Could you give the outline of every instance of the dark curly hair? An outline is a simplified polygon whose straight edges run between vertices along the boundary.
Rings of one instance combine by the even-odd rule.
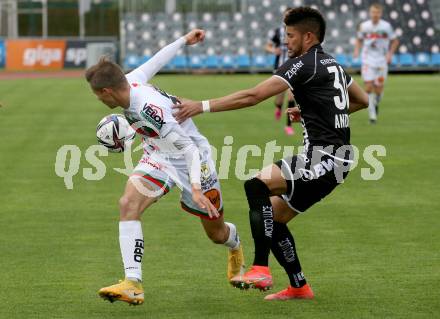
[[[284,20],[285,26],[294,26],[299,29],[302,33],[311,32],[315,34],[321,44],[324,40],[326,27],[326,23],[321,13],[317,10],[310,7],[297,7],[289,11]]]

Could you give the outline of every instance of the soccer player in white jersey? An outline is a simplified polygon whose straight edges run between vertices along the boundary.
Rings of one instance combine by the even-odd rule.
[[[379,102],[382,99],[384,86],[388,71],[388,64],[391,63],[392,57],[397,48],[399,43],[397,38],[390,23],[382,19],[381,20],[383,9],[380,4],[375,3],[371,5],[369,11],[370,19],[360,24],[355,45],[354,54],[354,58],[358,58],[361,47],[362,48],[361,57],[362,66],[361,71],[365,87],[365,91],[369,94],[369,115],[370,123],[375,124],[377,120]]]
[[[185,44],[190,45],[203,41],[205,31],[195,29],[162,49],[147,62],[126,75],[117,64],[104,59],[86,71],[86,78],[97,98],[110,108],[121,107],[128,121],[143,138],[144,155],[128,180],[124,193],[119,202],[120,215],[119,230],[119,237],[121,253],[125,270],[125,279],[118,284],[103,288],[99,292],[100,296],[110,301],[124,301],[135,305],[143,303],[144,299],[141,264],[144,250],[144,242],[140,219],[143,211],[168,192],[171,187],[177,185],[182,189],[181,198],[181,205],[183,209],[200,217],[206,234],[214,243],[223,244],[229,248],[228,269],[228,280],[241,272],[244,267],[243,255],[236,227],[232,223],[224,223],[220,186],[212,159],[208,140],[200,134],[191,119],[178,125],[171,112],[171,108],[177,99],[147,83],[166,63],[170,61]]]

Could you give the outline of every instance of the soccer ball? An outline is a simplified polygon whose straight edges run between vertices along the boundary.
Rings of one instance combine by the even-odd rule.
[[[132,141],[135,137],[135,131],[131,127],[128,122],[123,115],[119,114],[113,114],[106,116],[101,120],[97,126],[96,133],[98,143],[104,146],[111,152],[123,152],[126,147],[126,143]]]

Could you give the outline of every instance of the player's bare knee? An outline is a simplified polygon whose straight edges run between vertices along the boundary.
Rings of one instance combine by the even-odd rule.
[[[383,86],[375,86],[374,90],[377,95],[380,95],[383,91]]]
[[[120,219],[123,220],[132,220],[139,219],[140,215],[140,203],[137,202],[131,199],[127,196],[122,196],[119,201],[120,215]]]

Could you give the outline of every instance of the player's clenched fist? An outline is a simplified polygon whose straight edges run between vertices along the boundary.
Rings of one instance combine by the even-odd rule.
[[[201,29],[194,29],[185,35],[185,37],[187,46],[188,45],[192,45],[203,41],[205,36],[205,31]]]
[[[287,108],[286,112],[290,118],[291,121],[294,122],[300,122],[301,118],[301,113],[299,108],[297,107],[293,107],[291,108]]]

